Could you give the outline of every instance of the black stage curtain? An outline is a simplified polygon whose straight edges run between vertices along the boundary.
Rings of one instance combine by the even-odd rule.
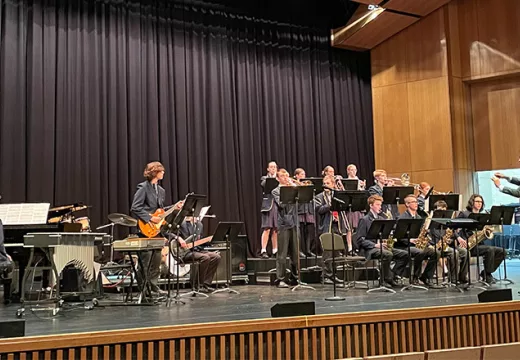
[[[330,29],[297,25],[254,17],[199,4],[170,1],[139,2],[108,0],[101,1],[57,0],[0,0],[0,190],[5,202],[48,202],[59,205],[80,201],[93,206],[89,211],[93,227],[106,223],[106,215],[113,212],[128,213],[131,199],[146,163],[155,160],[163,161],[167,171],[163,182],[169,203],[182,198],[190,191],[207,195],[218,220],[240,220],[245,222],[253,254],[259,247],[261,190],[258,182],[270,159],[292,172],[297,167],[304,167],[309,175],[317,175],[325,165],[332,164],[344,174],[347,163],[356,163],[363,177],[367,179],[374,166],[369,54],[330,49],[329,43]],[[213,229],[216,222],[210,219],[209,229]]]

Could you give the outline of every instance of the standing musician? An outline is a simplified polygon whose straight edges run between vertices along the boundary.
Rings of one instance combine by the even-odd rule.
[[[158,209],[164,207],[165,195],[165,190],[157,182],[163,179],[165,168],[159,161],[147,163],[143,174],[146,180],[138,184],[136,193],[134,195],[131,207],[131,213],[134,218],[141,220],[146,223],[152,223],[157,224],[161,222],[161,218],[153,215]],[[150,264],[148,267],[148,277],[152,285],[152,292],[161,293],[161,291],[157,285],[160,273],[161,257],[161,252],[154,252],[148,252],[143,254],[142,259],[144,264]],[[139,236],[144,237],[143,233],[139,233]]]
[[[353,180],[358,180],[358,190],[366,190],[366,180],[360,180],[357,175],[357,168],[355,164],[351,164],[346,167],[348,177],[346,178]],[[354,231],[358,226],[359,220],[364,216],[362,212],[357,211],[355,212],[351,212],[347,213],[347,218],[349,223],[351,227]]]
[[[263,191],[263,197],[261,211],[262,228],[261,245],[261,258],[269,258],[266,250],[270,235],[271,236],[273,257],[275,256],[278,250],[278,243],[277,239],[278,235],[277,216],[277,205],[275,207],[273,195],[265,192],[266,178],[276,178],[278,167],[276,162],[272,161],[268,163],[267,174],[261,177],[261,184]]]
[[[419,193],[417,197],[418,205],[418,209],[421,211],[425,211],[425,206],[426,196],[429,191],[430,191],[431,187],[429,183],[425,182],[421,182],[418,189]]]
[[[436,253],[433,248],[427,247],[422,250],[417,249],[414,245],[417,239],[410,239],[410,254],[414,262],[414,272],[413,276],[410,280],[410,284],[417,283],[420,279],[426,286],[431,286],[436,263]],[[418,202],[416,196],[411,194],[404,198],[406,210],[399,218],[402,219],[421,219],[421,217],[418,213]],[[408,239],[398,239],[394,246],[395,248],[405,250],[403,251],[408,251]],[[422,261],[428,259],[427,266],[422,273]]]
[[[449,267],[451,282],[456,284],[459,279],[461,284],[468,284],[468,269],[469,271],[468,262],[467,249],[462,247],[455,248],[456,235],[453,234],[446,249],[441,256],[441,249],[436,249],[437,255],[437,259],[442,260],[442,257],[447,258],[450,265]],[[446,235],[446,229],[442,228],[435,228],[430,230],[431,239],[430,243],[433,247]],[[447,210],[447,202],[440,200],[434,204],[434,210]],[[444,264],[441,262],[441,266],[444,272]],[[456,259],[458,260],[456,264]]]
[[[291,282],[295,282],[298,274],[298,241],[296,228],[295,217],[297,209],[295,204],[282,204],[280,201],[280,191],[281,186],[293,186],[288,172],[284,169],[280,169],[277,174],[277,178],[280,184],[272,192],[277,210],[278,220],[279,242],[280,247],[278,251],[276,259],[277,287],[282,288],[286,288],[290,286],[285,282],[286,268],[286,258],[289,250],[290,263],[291,269]]]
[[[323,169],[322,174],[323,178],[324,177],[328,175],[335,176],[335,170],[332,166],[328,165]]]
[[[214,290],[211,285],[221,259],[220,253],[204,250],[202,247],[198,246],[187,252],[182,260],[187,263],[194,262],[199,262],[199,279],[202,284],[201,292],[210,292]],[[187,217],[181,225],[179,230],[181,238],[183,241],[190,236],[195,235],[198,237],[192,241],[198,240],[203,232],[203,226],[202,222],[195,222],[193,217]]]
[[[393,259],[395,263],[393,271],[396,274],[403,274],[408,262],[408,255],[407,251],[394,248],[390,251],[385,243],[379,243],[378,239],[371,239],[367,238],[368,232],[373,221],[377,219],[386,220],[387,218],[381,214],[383,198],[378,195],[371,195],[368,199],[370,210],[364,217],[360,219],[354,241],[358,250],[360,251],[360,255],[365,256],[368,260],[373,259],[381,259],[385,279],[381,279],[390,286],[394,287],[398,285],[390,269],[390,263]],[[381,244],[383,249],[379,248]]]
[[[495,185],[501,192],[515,197],[520,198],[520,178],[514,177],[510,177],[503,174],[504,173],[497,172],[492,179]],[[507,187],[503,185],[501,185],[500,179],[504,179],[508,181],[510,183],[518,186],[516,189],[511,187]],[[520,158],[519,156],[518,162],[520,163]]]
[[[394,186],[394,181],[390,179],[387,179],[387,174],[385,170],[374,170],[373,174],[375,181],[375,185],[371,186],[368,190],[370,195],[377,195],[383,198],[383,187],[388,186]],[[382,210],[385,214],[389,212],[394,219],[399,216],[398,207],[394,204],[385,204],[382,206]]]
[[[332,202],[332,192],[330,189],[335,189],[335,181],[333,175],[326,175],[323,179],[324,191],[316,196],[315,201],[315,211],[319,216],[318,231],[319,235],[326,233],[334,233],[342,236],[348,232],[348,225],[346,221],[346,215],[342,212],[336,212],[330,210]],[[323,271],[323,282],[327,284],[332,284],[334,280],[338,283],[343,282],[339,279],[333,279],[333,273],[332,262],[326,261],[334,256],[339,256],[340,251],[338,250],[333,255],[332,251],[324,251],[322,257],[325,265]]]
[[[488,284],[492,284],[496,282],[492,275],[498,268],[505,257],[505,253],[503,249],[498,247],[482,245],[479,245],[470,250],[471,256],[483,256],[484,269],[480,274],[481,278]],[[484,209],[485,204],[482,196],[478,194],[473,194],[468,201],[466,209],[459,214],[459,218],[469,218],[470,213],[481,213]],[[464,248],[467,248],[467,241],[473,233],[473,231],[462,229],[458,234],[459,245]]]
[[[298,204],[298,211],[300,234],[300,257],[313,257],[317,256],[312,252],[312,249],[316,249],[315,238],[315,218],[313,208],[313,204],[311,201],[310,203],[302,204]],[[305,170],[301,168],[297,168],[294,172],[294,177],[298,182],[303,179],[306,178],[306,174]]]

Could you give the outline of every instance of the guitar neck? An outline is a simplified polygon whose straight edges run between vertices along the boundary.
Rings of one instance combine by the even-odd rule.
[[[163,219],[165,218],[175,211],[176,207],[177,204],[174,205],[163,214],[160,216],[162,220]]]
[[[205,243],[210,242],[212,240],[212,236],[208,236],[210,237],[203,238],[199,240],[187,244],[187,247],[190,248],[201,245]]]

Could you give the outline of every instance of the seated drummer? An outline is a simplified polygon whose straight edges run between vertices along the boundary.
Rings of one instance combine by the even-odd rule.
[[[220,253],[205,250],[200,245],[187,252],[185,256],[181,260],[186,263],[200,262],[199,269],[199,280],[201,284],[200,292],[210,292],[214,290],[211,285],[221,259]],[[193,235],[194,237],[191,242],[200,239],[200,236],[203,232],[203,224],[197,221],[192,217],[187,217],[181,225],[179,230],[181,239],[185,240]],[[172,243],[172,247],[177,245]],[[173,249],[174,252],[177,249]]]
[[[414,273],[410,282],[411,284],[416,283],[420,280],[427,286],[431,286],[436,263],[436,255],[435,250],[427,246],[422,250],[415,248],[415,243],[417,239],[410,239],[411,244],[410,247],[410,254],[414,262]],[[406,196],[404,200],[406,208],[406,211],[400,215],[399,219],[421,219],[421,217],[418,213],[418,202],[415,195],[410,194]],[[408,251],[408,239],[398,239],[394,246],[395,248]],[[422,262],[427,259],[428,260],[426,268],[422,272]]]
[[[446,251],[444,251],[441,258],[440,246],[436,251],[438,259],[447,258],[449,266],[449,271],[452,283],[457,283],[457,279],[462,284],[468,284],[468,272],[467,249],[461,247],[455,248],[456,235],[454,233],[450,240],[449,246]],[[433,247],[446,235],[446,229],[436,228],[430,229],[431,238],[430,243]],[[434,210],[447,210],[447,202],[440,200],[434,204]],[[444,270],[444,264],[441,264]],[[458,279],[456,278],[458,273]]]

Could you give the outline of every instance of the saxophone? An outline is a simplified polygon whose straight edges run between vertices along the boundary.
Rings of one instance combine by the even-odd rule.
[[[388,238],[383,240],[382,243],[386,246],[388,250],[392,251],[393,248],[396,241],[397,240],[393,239],[392,233],[391,233]],[[388,220],[392,220],[393,218],[390,210],[388,208],[385,213],[382,214],[387,217]]]
[[[449,245],[451,244],[452,240],[453,230],[450,228],[449,227],[446,231],[445,235],[437,242],[436,247],[437,250],[441,250],[444,252],[448,251]]]
[[[420,233],[415,243],[415,247],[420,250],[424,250],[428,245],[430,240],[430,238],[428,235],[428,229],[430,221],[433,216],[433,211],[425,220],[425,221],[422,226]]]
[[[478,244],[486,239],[493,239],[494,235],[494,227],[489,225],[486,225],[481,231],[477,231],[472,234],[468,239],[467,244],[468,250],[470,250]]]

